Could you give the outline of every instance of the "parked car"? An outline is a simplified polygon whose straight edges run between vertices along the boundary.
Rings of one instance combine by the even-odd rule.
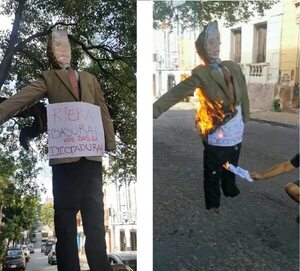
[[[26,245],[22,245],[22,247],[21,248],[24,254],[26,261],[27,263],[30,259],[30,252]]]
[[[114,263],[116,264],[111,264],[112,270],[115,271],[132,271],[132,269],[128,266],[124,264]]]
[[[53,245],[51,250],[48,254],[48,263],[52,265],[57,264],[57,260],[56,256],[55,245]]]
[[[7,250],[2,266],[2,270],[4,271],[13,270],[20,270],[24,271],[26,268],[26,260],[24,254],[21,249],[16,248],[12,248]]]
[[[55,245],[55,241],[51,240],[47,240],[45,245],[45,249],[44,254],[47,255],[48,255],[48,253],[52,250],[52,246]]]
[[[136,271],[137,269],[137,257],[136,252],[128,251],[123,251],[125,252],[113,253],[108,253],[108,258],[109,262],[112,266],[115,264],[121,264],[126,265],[129,271]]]

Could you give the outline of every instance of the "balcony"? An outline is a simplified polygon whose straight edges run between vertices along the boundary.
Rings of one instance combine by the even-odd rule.
[[[268,80],[270,63],[251,63],[247,64],[241,64],[241,67],[243,72],[245,76],[246,82],[247,84],[252,83],[257,83],[266,84]]]
[[[111,208],[110,208],[111,210],[109,214],[111,224],[121,224],[126,223],[124,224],[130,223],[128,224],[135,223],[137,219],[136,212],[137,211],[131,210],[124,212],[117,211]]]

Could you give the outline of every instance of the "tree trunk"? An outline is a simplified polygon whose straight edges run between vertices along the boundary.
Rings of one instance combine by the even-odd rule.
[[[19,29],[22,16],[22,13],[24,9],[25,4],[27,0],[19,0],[19,4],[16,10],[15,15],[15,19],[13,25],[12,31],[10,37],[9,44],[2,61],[0,65],[0,89],[1,89],[9,73],[14,53],[14,48],[17,42],[18,34]]]

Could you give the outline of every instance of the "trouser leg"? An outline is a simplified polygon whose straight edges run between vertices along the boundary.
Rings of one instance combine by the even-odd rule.
[[[89,266],[91,271],[108,271],[112,270],[108,262],[106,250],[104,219],[103,193],[102,190],[102,180],[101,163],[86,161],[89,165],[89,184],[87,187],[86,193],[81,202],[81,207],[80,207],[83,223],[84,232],[86,236],[85,246],[86,254]]]
[[[220,199],[221,195],[220,190],[220,181],[222,170],[222,161],[223,151],[219,147],[211,146],[204,142],[203,162],[204,172],[203,176],[204,178],[204,190],[206,209],[217,208],[220,206]]]
[[[59,271],[79,271],[80,269],[77,241],[77,230],[76,215],[79,210],[81,199],[86,189],[87,183],[85,177],[83,159],[74,163],[63,164],[52,166],[53,176],[53,190],[55,214],[54,221],[57,240],[56,249],[58,268]]]
[[[236,181],[235,174],[223,168],[222,170],[221,179],[221,185],[224,196],[226,196],[234,197],[241,193],[240,192],[236,185]],[[237,145],[232,147],[228,147],[228,148],[225,155],[226,161],[235,166],[238,166],[238,162],[241,148],[241,143]]]
[[[77,210],[71,210],[55,209],[55,214],[54,218],[55,224],[55,231],[57,239],[56,248],[56,253],[58,265],[58,271],[80,271],[80,267],[78,254],[77,239],[77,231],[76,216]]]

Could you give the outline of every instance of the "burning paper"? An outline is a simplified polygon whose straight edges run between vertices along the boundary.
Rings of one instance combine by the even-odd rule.
[[[224,168],[228,170],[244,179],[245,179],[250,182],[253,182],[253,180],[250,176],[249,171],[242,168],[238,166],[238,167],[233,166],[233,165],[228,162],[226,162],[223,166]]]

